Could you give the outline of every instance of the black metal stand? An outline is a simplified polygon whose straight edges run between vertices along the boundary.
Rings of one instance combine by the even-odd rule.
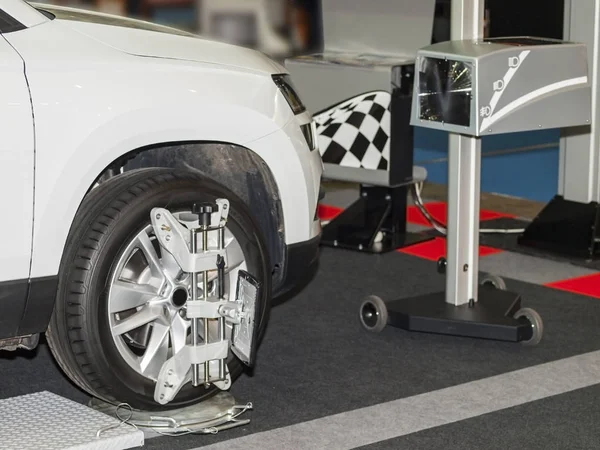
[[[538,313],[530,308],[521,308],[520,295],[506,291],[504,281],[496,276],[488,276],[486,280],[479,281],[479,222],[481,139],[452,134],[450,141],[449,166],[448,224],[446,244],[447,256],[438,260],[438,270],[446,274],[446,291],[387,302],[376,296],[370,296],[361,304],[360,317],[363,326],[369,331],[380,332],[388,325],[410,331],[514,342],[521,342],[526,345],[537,345],[543,336],[543,322]]]
[[[524,233],[518,238],[518,244],[525,247],[531,247],[553,253],[588,259],[598,259],[600,255],[600,206],[597,202],[583,203],[567,200],[560,196],[555,196],[544,208],[526,229]]]
[[[321,245],[372,253],[384,253],[433,239],[423,233],[407,232],[408,188],[418,180],[413,179],[414,147],[414,127],[410,126],[414,65],[409,64],[398,67],[399,86],[392,90],[390,109],[390,159],[385,186],[361,184],[359,199],[323,228]]]
[[[521,300],[520,295],[492,288],[480,288],[479,298],[476,303],[457,306],[450,304],[446,301],[446,293],[442,292],[405,299],[392,301],[387,303],[388,316],[388,325],[410,331],[515,342],[526,341],[532,339],[532,327],[530,322],[521,318],[515,318],[515,314],[521,309]]]
[[[371,186],[373,187],[361,186],[359,199],[324,227],[321,242],[325,246],[349,249],[372,253],[384,253],[433,239],[434,238],[423,233],[408,232],[406,219],[408,186],[401,186],[392,188]]]

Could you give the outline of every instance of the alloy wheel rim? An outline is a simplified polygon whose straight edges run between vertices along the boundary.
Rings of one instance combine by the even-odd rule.
[[[157,381],[161,365],[191,342],[191,321],[185,317],[185,304],[191,296],[191,276],[183,272],[172,255],[160,247],[149,223],[138,232],[119,255],[110,279],[107,301],[107,311],[110,330],[113,341],[122,359],[136,372],[146,378]],[[225,292],[230,293],[230,287],[235,287],[239,270],[246,270],[246,259],[239,242],[227,227],[225,233],[225,243],[228,265],[225,269]],[[215,289],[216,270],[209,274],[208,293],[213,293]],[[209,328],[209,339],[217,336],[217,323],[212,319]],[[209,246],[215,246],[217,241],[217,233],[212,231],[209,235]],[[204,289],[203,282],[199,276],[198,292],[202,293]],[[203,326],[198,326],[200,340],[203,341]],[[231,327],[227,326],[226,337],[231,337]],[[185,214],[173,214],[181,220]]]

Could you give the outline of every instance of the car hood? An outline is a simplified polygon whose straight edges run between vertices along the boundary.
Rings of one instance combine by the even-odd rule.
[[[258,51],[207,39],[184,31],[139,20],[78,9],[35,3],[35,7],[53,15],[53,19],[78,32],[128,54],[139,56],[180,60],[222,65],[251,71],[271,74],[287,72],[284,67]]]

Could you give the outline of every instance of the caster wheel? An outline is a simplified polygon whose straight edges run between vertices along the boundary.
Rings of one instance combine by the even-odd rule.
[[[437,272],[440,274],[445,274],[446,272],[447,262],[446,258],[442,257],[440,257],[437,261]]]
[[[380,297],[374,296],[369,296],[362,304],[360,308],[360,318],[362,326],[367,330],[376,333],[381,332],[386,327],[388,320],[388,313],[386,304]]]
[[[532,336],[529,340],[521,341],[522,344],[528,346],[533,346],[539,344],[542,338],[543,334],[543,322],[541,316],[534,310],[530,308],[522,308],[516,312],[514,316],[515,319],[522,319],[526,320],[531,324],[532,330]]]
[[[500,277],[496,275],[488,274],[483,276],[481,282],[482,286],[490,287],[496,289],[503,290],[507,290],[506,284],[504,280]]]

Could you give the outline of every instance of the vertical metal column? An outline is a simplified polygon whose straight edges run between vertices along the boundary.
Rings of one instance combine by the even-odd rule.
[[[449,137],[448,176],[448,205],[447,236],[446,301],[456,306],[467,303],[471,300],[477,302],[478,284],[480,186],[481,139],[451,133]],[[483,37],[484,23],[484,0],[453,0],[451,14],[451,40],[478,39]]]
[[[191,321],[191,328],[192,344],[195,348],[198,344],[198,319],[194,317]],[[192,280],[191,293],[192,297],[192,301],[198,301],[198,273],[194,272],[191,276]],[[192,382],[193,386],[199,386],[199,366],[196,364],[192,364]],[[191,230],[191,249],[194,254],[198,253],[197,230]]]
[[[597,82],[600,68],[600,0],[565,0],[564,39],[587,44],[589,75],[592,81],[592,97],[591,126],[568,128],[561,130],[558,194],[569,200],[582,203],[600,201],[600,133],[598,128],[600,97],[600,90]]]

